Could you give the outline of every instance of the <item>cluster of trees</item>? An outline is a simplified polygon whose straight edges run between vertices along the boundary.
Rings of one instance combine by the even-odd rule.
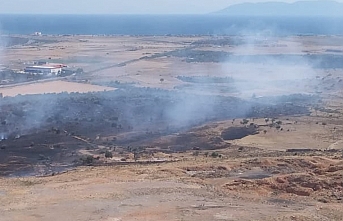
[[[213,45],[218,46],[222,46],[231,45],[229,46],[235,45],[235,46],[244,44],[245,43],[241,38],[235,37],[220,37],[222,38],[218,38],[206,39],[193,42],[192,45],[197,45],[195,46],[203,45],[201,46],[206,45],[204,46],[208,45],[213,46]]]
[[[13,83],[13,82],[16,83],[24,82],[31,78],[34,78],[35,76],[28,75],[24,75],[20,73],[18,73],[12,70],[6,69],[8,70],[4,70],[0,71],[0,79],[2,84]]]
[[[180,50],[169,52],[168,56],[169,55],[176,57],[185,58],[186,63],[187,62],[215,62],[219,63],[220,62],[224,62],[228,60],[232,54],[232,53],[221,51],[205,51],[199,50],[183,49],[185,50]]]
[[[281,129],[279,130],[283,130],[281,126],[283,122],[280,120],[274,119],[276,118],[268,119],[270,118],[265,118],[265,121],[267,125],[268,123],[269,127],[274,127],[278,130]],[[269,123],[270,122],[272,123]]]
[[[226,77],[208,76],[177,76],[177,80],[178,79],[185,82],[192,83],[198,83],[202,84],[213,83],[233,83],[233,81],[234,81],[232,77]]]

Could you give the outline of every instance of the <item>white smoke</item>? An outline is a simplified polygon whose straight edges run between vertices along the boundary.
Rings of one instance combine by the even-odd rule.
[[[222,65],[223,72],[227,73],[228,76],[232,76],[235,80],[237,89],[240,91],[240,95],[245,98],[253,96],[269,96],[302,93],[307,93],[305,86],[307,81],[315,77],[318,71],[314,69],[312,64],[305,57],[306,53],[304,47],[297,37],[283,37],[273,33],[273,28],[269,28],[253,33],[251,29],[247,31],[240,37],[244,44],[235,46],[230,52],[232,52],[234,59],[230,59]]]

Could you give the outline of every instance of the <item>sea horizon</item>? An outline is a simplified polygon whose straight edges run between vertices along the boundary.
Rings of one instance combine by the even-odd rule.
[[[287,35],[343,35],[343,17],[284,17],[236,16],[212,14],[180,14],[168,15],[156,14],[152,15],[142,14],[135,15],[127,14],[106,14],[102,15],[92,14],[57,14],[53,15],[43,14],[38,15],[32,14],[0,14],[0,34],[6,35],[17,34],[27,35],[37,32],[48,35],[242,35],[257,34],[282,36]]]

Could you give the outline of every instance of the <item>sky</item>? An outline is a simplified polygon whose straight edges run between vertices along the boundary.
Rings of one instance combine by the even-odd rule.
[[[242,0],[57,0],[0,0],[0,14],[78,14],[200,14],[214,12],[232,5],[247,2],[264,2],[268,0],[248,0],[250,1]],[[293,2],[294,0],[270,0],[268,1]],[[343,2],[343,0],[335,0],[339,2]]]

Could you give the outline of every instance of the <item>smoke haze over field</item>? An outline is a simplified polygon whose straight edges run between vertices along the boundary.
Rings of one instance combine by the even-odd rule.
[[[265,96],[298,93],[304,93],[304,85],[306,85],[308,80],[314,78],[316,75],[315,64],[312,63],[305,57],[300,56],[305,55],[303,45],[294,38],[290,37],[280,40],[282,39],[273,36],[269,29],[267,31],[250,35],[246,35],[243,39],[244,44],[239,45],[232,50],[232,53],[239,56],[232,56],[235,58],[227,61],[228,63],[223,64],[223,69],[229,73],[239,82],[244,81],[236,85],[239,91],[247,96],[255,94]],[[280,56],[279,50],[289,51],[289,55]],[[294,42],[286,47],[282,46],[287,42]],[[273,46],[277,49],[273,51],[269,46]],[[293,55],[297,55],[294,59]]]
[[[288,31],[269,20],[250,19],[237,31],[237,35],[231,36],[231,30],[217,29],[221,35],[187,36],[187,38],[200,40],[184,40],[176,46],[154,48],[154,42],[160,44],[158,37],[134,37],[138,40],[150,42],[144,47],[134,42],[134,47],[122,47],[114,53],[130,54],[123,66],[110,64],[114,61],[103,56],[109,56],[114,51],[107,51],[107,47],[96,51],[95,43],[98,36],[93,36],[81,41],[78,36],[66,36],[68,40],[76,38],[76,42],[92,46],[84,56],[76,49],[75,54],[80,54],[94,67],[95,53],[102,52],[97,59],[105,59],[112,71],[123,71],[125,77],[130,77],[126,68],[132,63],[149,61],[160,62],[174,82],[180,81],[175,87],[171,86],[171,90],[155,89],[161,87],[155,85],[151,88],[141,88],[137,81],[133,84],[105,82],[106,86],[119,87],[119,91],[84,94],[39,95],[14,98],[12,103],[8,100],[9,107],[2,105],[4,109],[2,120],[8,132],[24,134],[54,126],[64,130],[82,134],[88,132],[83,129],[93,126],[92,133],[99,131],[116,133],[131,132],[133,127],[139,131],[160,130],[166,133],[211,121],[251,116],[268,117],[268,112],[264,113],[258,111],[273,105],[283,105],[283,96],[300,93],[314,94],[313,83],[319,68],[331,68],[338,64],[342,66],[340,54],[332,59],[332,53],[321,54],[309,52],[303,44],[302,37],[291,34],[284,36],[279,35]],[[46,55],[50,56],[52,50],[61,51],[67,48],[54,45],[60,42],[46,40],[49,36],[31,36],[27,38],[15,37],[19,42],[24,41],[23,45],[27,46],[30,37],[39,39],[31,47],[39,49],[41,45],[48,48]],[[92,82],[93,78],[100,79],[101,75],[85,73],[75,78]],[[298,113],[298,107],[293,109],[288,107],[270,114]],[[160,72],[151,65],[146,77],[156,77]],[[174,41],[176,33],[161,37],[163,42]],[[63,18],[68,25],[70,17],[82,20],[82,16],[52,17],[58,19]],[[95,18],[99,19],[92,24],[97,26],[101,19],[112,19],[116,17],[96,17],[89,17],[90,21]],[[214,64],[219,72],[212,69],[204,70],[208,64]],[[143,27],[128,22],[130,30]],[[20,103],[13,113],[7,110],[15,107],[15,101]],[[216,24],[222,25],[226,21],[216,18]],[[42,16],[37,19],[46,25],[44,18],[49,17]],[[182,24],[182,17],[177,17],[176,24]],[[71,63],[78,63],[80,59],[71,59]],[[121,37],[105,36],[106,40]],[[300,113],[306,113],[303,107],[299,107]],[[160,58],[168,60],[168,65],[162,62]],[[145,21],[150,24],[156,21],[149,19]],[[13,21],[11,16],[5,16],[7,20]],[[177,68],[179,64],[184,65],[182,70]],[[169,17],[163,17],[165,22],[169,22]],[[259,100],[260,97],[271,97],[264,100]],[[324,63],[329,67],[320,67]],[[174,130],[168,131],[170,125]],[[27,17],[18,16],[23,20]],[[210,21],[207,26],[212,28]],[[154,51],[144,52],[153,48]],[[136,70],[137,77],[141,74]],[[311,82],[311,87],[305,88]],[[87,24],[86,28],[93,29]],[[179,30],[178,25],[173,28]],[[112,26],[111,22],[105,23]],[[186,66],[191,63],[196,65]]]
[[[0,137],[2,148],[15,149],[19,155],[23,153],[22,149],[30,153],[32,161],[37,163],[37,156],[40,152],[51,154],[51,158],[42,157],[38,164],[49,163],[60,160],[72,152],[71,158],[81,159],[73,153],[81,154],[90,153],[97,148],[112,151],[116,154],[132,154],[136,149],[147,146],[168,151],[178,150],[177,146],[186,151],[195,147],[186,137],[173,146],[153,141],[174,136],[194,130],[197,126],[214,124],[223,121],[234,127],[250,127],[259,130],[260,124],[254,122],[255,118],[281,118],[287,116],[309,115],[312,107],[321,103],[321,93],[329,91],[333,88],[343,87],[343,79],[333,78],[326,81],[325,76],[332,68],[343,69],[342,52],[335,46],[342,41],[340,37],[297,36],[293,33],[283,36],[279,35],[288,31],[268,21],[248,21],[248,25],[240,27],[236,35],[231,35],[231,30],[213,28],[210,22],[206,25],[221,34],[189,35],[174,33],[166,35],[152,36],[151,30],[146,30],[149,36],[124,36],[74,35],[10,36],[7,50],[13,67],[25,66],[29,63],[44,57],[49,61],[65,63],[76,69],[82,67],[84,71],[70,71],[63,80],[85,85],[94,84],[115,88],[116,90],[91,93],[72,93],[25,95],[0,99]],[[9,74],[10,84],[16,83],[14,75],[24,76],[24,82],[38,87],[37,82],[32,83],[27,75],[20,73]],[[221,134],[216,134],[206,147],[212,148],[214,143],[231,145],[223,141]],[[43,81],[57,81],[48,76],[43,76]],[[325,43],[319,46],[312,42],[317,39]],[[101,24],[102,17],[92,25]],[[147,19],[148,25],[156,21]],[[130,23],[131,29],[136,27],[135,23]],[[220,26],[224,21],[215,20]],[[110,21],[115,17],[104,17]],[[14,17],[6,16],[11,22]],[[84,26],[91,30],[93,26]],[[179,30],[179,26],[174,26],[175,30]],[[184,24],[177,19],[177,24]],[[164,22],[169,22],[167,16]],[[115,147],[121,150],[116,152]]]

